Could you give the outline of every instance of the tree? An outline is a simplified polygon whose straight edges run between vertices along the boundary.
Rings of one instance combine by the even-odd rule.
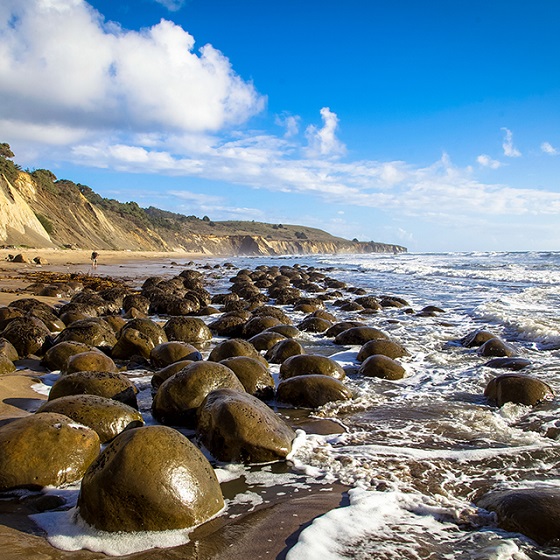
[[[0,143],[0,156],[6,158],[10,158],[10,159],[14,157],[14,154],[11,149],[8,143]]]

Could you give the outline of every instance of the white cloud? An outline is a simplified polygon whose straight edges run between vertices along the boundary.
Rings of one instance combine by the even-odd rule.
[[[163,6],[169,10],[170,11],[177,11],[182,8],[182,7],[185,3],[185,0],[155,0],[155,2]]]
[[[285,132],[284,137],[289,138],[296,136],[299,132],[299,125],[301,118],[297,116],[286,114],[276,115],[274,123],[285,128]]]
[[[318,129],[315,125],[308,126],[306,130],[306,134],[308,141],[307,155],[311,157],[336,157],[345,153],[346,147],[336,136],[338,125],[338,116],[327,107],[323,107],[320,112],[323,122],[323,127]]]
[[[493,169],[497,169],[501,167],[502,163],[497,160],[492,159],[491,157],[485,154],[482,154],[477,157],[477,161],[481,166],[486,167]]]
[[[513,145],[513,133],[508,128],[502,127],[501,131],[504,131],[504,138],[502,146],[503,147],[504,155],[508,157],[519,157],[523,154]]]
[[[558,155],[560,152],[555,148],[548,142],[543,142],[541,145],[541,151],[549,155]]]
[[[21,136],[25,135],[25,128],[54,127],[71,130],[86,136],[85,130],[106,131],[124,129],[145,133],[163,131],[192,132],[217,131],[230,125],[242,123],[264,107],[265,99],[256,92],[252,84],[243,80],[234,72],[228,59],[209,44],[196,51],[194,38],[179,26],[165,20],[141,32],[123,30],[117,24],[106,24],[99,13],[83,0],[5,0],[0,11],[0,118],[17,123]]]

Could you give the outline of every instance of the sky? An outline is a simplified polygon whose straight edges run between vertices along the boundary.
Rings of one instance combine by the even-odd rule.
[[[251,220],[316,227],[346,238],[400,244],[415,252],[560,250],[560,1],[550,0],[90,0],[0,0],[0,142],[9,142],[18,164],[27,169],[47,168],[58,177],[87,185],[103,196],[215,220]]]

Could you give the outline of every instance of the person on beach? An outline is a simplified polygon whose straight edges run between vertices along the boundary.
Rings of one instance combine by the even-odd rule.
[[[94,251],[91,255],[92,267],[93,269],[97,268],[97,265],[98,253]]]

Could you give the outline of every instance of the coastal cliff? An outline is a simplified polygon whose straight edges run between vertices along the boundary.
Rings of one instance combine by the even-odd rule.
[[[373,242],[352,241],[331,235],[324,231],[303,226],[237,221],[212,221],[207,217],[186,216],[152,208],[143,209],[133,202],[123,203],[101,197],[88,187],[65,180],[58,180],[49,170],[37,170],[30,173],[21,171],[9,160],[2,158],[0,169],[0,245],[45,248],[59,247],[106,250],[157,251],[184,251],[220,256],[339,253],[357,253],[406,252],[406,248],[398,245]]]

